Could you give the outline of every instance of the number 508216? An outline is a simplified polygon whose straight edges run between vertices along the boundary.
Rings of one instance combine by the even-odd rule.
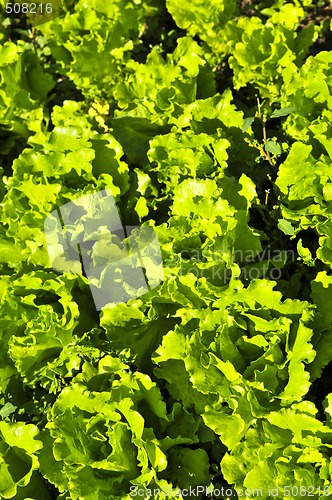
[[[51,2],[46,4],[40,3],[28,3],[7,3],[5,7],[5,12],[8,14],[48,14],[52,13],[53,9]]]

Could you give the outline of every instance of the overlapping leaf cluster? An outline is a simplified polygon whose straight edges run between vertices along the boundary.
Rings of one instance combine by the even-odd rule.
[[[98,500],[141,498],[188,498],[182,490],[204,486],[207,492],[188,496],[203,499],[222,487],[232,488],[234,498],[251,498],[250,492],[261,489],[260,498],[267,499],[271,488],[295,487],[290,498],[298,498],[299,486],[317,499],[331,497],[332,395],[328,377],[332,359],[331,324],[332,277],[331,74],[330,23],[327,1],[261,2],[144,0],[78,1],[70,13],[35,28],[21,18],[6,18],[1,0],[0,59],[0,165],[1,171],[0,262],[0,498]],[[126,303],[109,303],[97,313],[87,279],[80,266],[59,272],[51,268],[44,231],[44,219],[59,206],[105,189],[115,198],[124,225],[154,227],[161,246],[165,280],[150,292]],[[120,249],[97,233],[87,235],[93,261],[105,264]],[[86,207],[86,218],[95,218],[92,207]]]

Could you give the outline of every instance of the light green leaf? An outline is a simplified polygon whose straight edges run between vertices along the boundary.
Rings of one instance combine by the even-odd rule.
[[[289,360],[289,364],[288,368],[289,376],[288,382],[284,390],[279,396],[282,400],[290,402],[296,401],[300,401],[304,395],[308,392],[310,385],[310,374],[306,369],[306,364],[310,364],[314,359],[316,355],[312,345],[309,341],[313,335],[313,331],[300,321],[296,334],[294,344],[289,351],[287,358]]]
[[[297,243],[297,250],[299,255],[302,259],[304,263],[310,266],[314,266],[315,262],[315,261],[309,249],[305,247],[303,247],[302,243],[302,239],[298,239],[300,240]]]
[[[279,144],[272,140],[268,140],[265,145],[265,150],[271,153],[276,155],[280,155],[281,153],[281,148]]]
[[[246,428],[245,423],[241,417],[237,414],[231,415],[223,414],[222,412],[212,411],[208,411],[202,416],[206,425],[212,429],[216,434],[220,435],[221,441],[229,448],[227,449],[232,449],[235,444],[239,442],[244,435]]]
[[[245,133],[249,128],[251,126],[255,119],[255,117],[248,117],[244,119],[242,127],[242,132]]]
[[[280,219],[278,220],[278,224],[277,226],[284,234],[289,235],[291,236],[295,234],[295,231],[291,223],[288,221],[284,219]]]
[[[17,407],[18,406],[15,406],[11,403],[7,402],[0,410],[0,417],[5,418],[14,413]]]
[[[296,109],[293,107],[286,107],[278,110],[276,110],[271,114],[270,118],[277,118],[287,116],[292,113]]]

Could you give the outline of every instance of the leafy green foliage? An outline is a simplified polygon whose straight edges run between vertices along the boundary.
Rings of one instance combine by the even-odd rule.
[[[1,71],[2,88],[1,89],[0,114],[1,126],[17,134],[26,137],[32,132],[36,132],[40,130],[40,123],[43,118],[43,111],[42,104],[48,93],[53,88],[54,84],[51,76],[44,73],[37,57],[31,50],[25,50],[24,43],[15,44],[10,42],[5,42],[0,49]]]
[[[257,2],[145,0],[78,1],[63,15],[35,27],[23,16],[5,17],[5,2],[1,0],[0,46],[0,345],[0,497],[21,500],[101,500],[141,498],[162,500],[188,497],[184,490],[197,487],[207,489],[188,496],[202,500],[222,486],[232,488],[235,496],[249,500],[258,488],[262,499],[271,497],[269,489],[277,488],[276,498],[300,498],[304,490],[318,500],[331,496],[332,481],[330,464],[332,396],[328,375],[332,361],[332,298],[331,53],[328,49],[330,19],[326,3],[307,0]],[[56,208],[104,189],[114,197],[124,226],[153,229],[159,238],[165,277],[158,286],[127,302],[109,303],[97,313],[82,261],[59,258],[62,272],[52,269],[45,236],[45,220]],[[81,206],[86,229],[82,248],[96,267],[124,256],[117,234],[112,234],[94,205]],[[65,234],[69,244],[78,241],[82,227],[68,224]],[[296,485],[289,495],[282,488]]]

